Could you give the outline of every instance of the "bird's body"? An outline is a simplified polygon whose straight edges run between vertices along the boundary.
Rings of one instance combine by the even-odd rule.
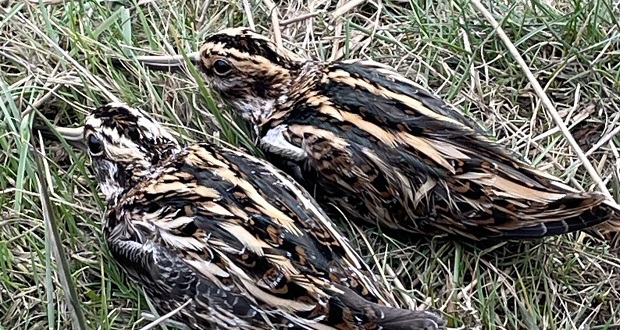
[[[122,104],[111,104],[96,109],[87,120],[79,138],[90,153],[94,173],[107,201],[104,229],[105,238],[112,255],[131,279],[141,284],[161,312],[167,313],[186,303],[186,307],[174,317],[192,328],[241,329],[436,329],[443,325],[441,318],[429,311],[412,311],[389,307],[395,302],[384,287],[377,283],[369,269],[306,191],[285,174],[268,163],[240,152],[205,143],[182,146],[156,122],[142,111]]]
[[[316,186],[317,198],[324,207],[333,203],[352,219],[412,233],[436,235],[446,234],[475,239],[525,239],[565,233],[590,227],[608,220],[614,215],[614,209],[606,204],[603,194],[578,192],[562,184],[559,179],[537,170],[518,160],[484,135],[480,129],[452,107],[387,66],[372,61],[354,60],[330,63],[307,60],[277,46],[267,38],[244,28],[222,30],[207,37],[195,60],[210,87],[241,116],[253,125],[259,136],[260,146],[271,159],[285,160],[279,167],[287,170],[311,190]]]

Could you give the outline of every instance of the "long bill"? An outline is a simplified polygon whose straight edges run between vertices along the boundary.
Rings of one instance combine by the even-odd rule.
[[[53,130],[47,127],[34,127],[34,131],[39,131],[44,137],[56,140],[59,140],[58,136],[62,137],[67,143],[73,147],[83,151],[86,150],[86,145],[84,139],[84,126],[81,126],[73,128],[65,127],[53,126]],[[54,129],[56,132],[55,134]]]
[[[145,67],[156,71],[177,72],[183,72],[187,64],[184,59],[182,55],[161,55],[159,56],[139,56],[135,57],[136,61]],[[198,63],[199,59],[199,52],[194,52],[186,54],[192,64]],[[123,66],[121,59],[112,59],[112,64],[116,66]]]

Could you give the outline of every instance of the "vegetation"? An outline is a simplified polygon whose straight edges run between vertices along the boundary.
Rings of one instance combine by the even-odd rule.
[[[143,313],[152,310],[139,288],[125,281],[107,253],[100,234],[103,205],[88,168],[88,157],[68,150],[56,143],[31,143],[40,139],[31,135],[31,126],[46,119],[60,125],[80,125],[87,110],[114,97],[150,110],[170,128],[189,139],[249,146],[242,134],[246,129],[212,98],[204,85],[185,75],[147,72],[135,63],[124,69],[112,66],[111,58],[151,54],[178,54],[194,51],[205,33],[232,26],[254,26],[265,34],[280,35],[284,45],[296,52],[321,59],[372,58],[391,65],[465,111],[515,153],[560,177],[573,187],[585,190],[598,189],[592,176],[584,168],[508,49],[480,11],[467,0],[401,1],[314,1],[286,0],[276,4],[278,11],[271,11],[272,1],[192,1],[188,0],[146,1],[81,1],[32,0],[4,2],[0,7],[0,286],[0,329],[68,329],[72,323],[76,329],[141,329],[149,323]],[[441,239],[392,237],[373,228],[359,228],[346,219],[337,220],[377,273],[413,305],[427,304],[441,310],[456,329],[611,329],[620,326],[620,258],[614,242],[601,242],[579,233],[537,241],[517,243],[498,242],[482,245]],[[524,59],[604,183],[616,198],[618,193],[620,130],[620,6],[617,0],[590,0],[524,1],[490,0],[484,2]],[[65,254],[68,267],[64,272],[61,255],[54,252],[57,247]],[[70,300],[70,286],[77,292],[77,301]],[[35,152],[45,156],[37,167]],[[79,315],[84,315],[86,326],[79,326]],[[48,185],[42,190],[38,178]]]

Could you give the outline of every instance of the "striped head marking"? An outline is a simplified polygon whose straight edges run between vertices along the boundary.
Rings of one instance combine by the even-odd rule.
[[[102,191],[109,202],[114,200],[121,194],[135,185],[138,181],[152,172],[153,168],[180,149],[178,141],[156,121],[145,112],[122,103],[108,103],[92,111],[85,121],[82,136],[85,148],[91,157],[93,170]]]
[[[285,97],[292,80],[297,72],[301,69],[306,61],[302,58],[285,49],[279,47],[267,38],[246,28],[229,28],[218,32],[207,37],[200,49],[197,61],[200,69],[212,89],[220,94],[223,100],[231,105],[244,119],[254,122],[267,117],[273,110],[275,104],[281,97]]]

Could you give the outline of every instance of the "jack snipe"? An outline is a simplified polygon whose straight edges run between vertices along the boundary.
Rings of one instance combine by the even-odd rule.
[[[414,311],[387,307],[395,301],[375,280],[368,268],[307,192],[285,174],[267,162],[233,150],[206,143],[183,146],[169,133],[143,111],[118,103],[111,103],[94,110],[81,128],[56,128],[58,132],[75,146],[89,152],[93,171],[107,202],[104,230],[106,242],[112,255],[131,279],[140,283],[162,312],[168,312],[191,300],[176,318],[194,329],[201,329],[207,326],[224,329],[433,329],[442,328],[444,321],[431,311]]]
[[[307,189],[317,185],[317,198],[323,206],[334,203],[350,217],[394,229],[429,235],[449,234],[474,239],[526,239],[566,233],[591,227],[612,218],[615,212],[601,194],[578,192],[565,185],[557,178],[537,170],[517,159],[485,136],[477,126],[448,104],[387,66],[371,61],[356,60],[328,63],[304,59],[285,49],[279,48],[267,38],[243,27],[224,30],[207,37],[195,59],[209,86],[240,115],[254,126],[260,138],[260,146],[274,162],[289,165],[278,165],[303,182]],[[151,67],[161,69],[161,65],[151,62]]]

